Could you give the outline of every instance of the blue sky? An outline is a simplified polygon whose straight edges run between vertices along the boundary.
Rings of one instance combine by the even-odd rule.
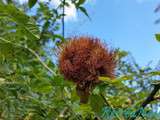
[[[77,20],[69,21],[66,22],[66,36],[85,35],[89,35],[97,37],[106,42],[109,46],[117,48],[117,47],[130,52],[132,53],[136,60],[141,66],[146,65],[149,61],[153,61],[153,66],[157,63],[160,58],[160,43],[158,43],[155,39],[154,34],[160,32],[160,24],[155,26],[154,22],[159,16],[160,18],[160,13],[155,14],[154,11],[155,7],[160,3],[160,0],[93,0],[95,1],[90,1],[90,3],[86,4],[86,7],[89,13],[92,20],[90,21],[85,17],[81,15],[78,15]]]

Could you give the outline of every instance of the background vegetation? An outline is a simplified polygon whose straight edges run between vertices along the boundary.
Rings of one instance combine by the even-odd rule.
[[[94,89],[90,97],[88,104],[79,104],[79,97],[77,96],[74,84],[65,80],[62,75],[60,75],[57,65],[56,58],[56,49],[59,45],[67,40],[64,36],[65,29],[64,28],[65,6],[69,5],[67,1],[63,0],[57,8],[50,6],[50,2],[41,2],[37,0],[29,0],[28,4],[20,5],[17,1],[9,0],[1,0],[0,3],[0,75],[0,120],[64,120],[62,119],[70,120],[90,120],[94,119],[105,120],[114,120],[135,119],[136,117],[139,119],[158,120],[160,116],[157,111],[160,109],[160,104],[158,100],[160,100],[160,91],[159,93],[160,83],[159,79],[160,73],[159,63],[156,68],[149,66],[142,68],[137,64],[131,54],[117,48],[118,53],[117,58],[118,64],[116,70],[116,74],[117,78],[113,81],[109,80],[104,77],[99,77],[103,82]],[[71,0],[78,11],[89,17],[87,11],[84,7],[85,0]],[[35,7],[34,11],[32,11],[31,7]],[[153,92],[156,94],[149,94]]]

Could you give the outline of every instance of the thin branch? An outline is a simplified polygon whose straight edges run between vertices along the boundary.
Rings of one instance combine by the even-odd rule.
[[[27,50],[35,56],[42,65],[42,66],[48,70],[48,71],[54,75],[55,75],[55,73],[52,69],[47,66],[48,65],[44,63],[41,59],[39,55],[33,50],[32,49],[25,46],[19,45],[21,44],[16,44],[12,42],[0,37],[0,40],[4,41],[6,43],[12,44],[12,45],[23,48]]]
[[[27,47],[25,48],[32,53],[39,61],[50,73],[55,74],[55,73],[52,69],[47,66],[48,65],[44,63],[41,59],[39,55],[33,50]]]
[[[65,0],[63,0],[63,4],[62,15],[63,13],[62,20],[62,35],[64,39],[65,36],[65,20],[64,22],[65,16]]]
[[[134,120],[139,116],[141,115],[141,110],[145,108],[148,104],[151,104],[149,103],[155,100],[155,98],[154,97],[159,90],[160,88],[160,84],[156,84],[155,86],[154,84],[154,89],[152,91],[146,99],[141,105],[140,107],[135,113],[129,120]]]
[[[109,106],[114,114],[118,120],[122,120],[119,116],[114,110],[113,106],[109,103],[103,94],[102,93],[100,94],[102,98],[106,104],[107,105]]]

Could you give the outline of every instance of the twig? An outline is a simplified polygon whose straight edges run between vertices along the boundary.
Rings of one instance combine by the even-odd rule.
[[[101,93],[102,94],[100,94],[106,104],[110,107],[112,111],[115,115],[118,120],[122,120],[114,110],[113,106],[106,100],[105,96]]]
[[[64,22],[65,16],[65,0],[63,0],[63,4],[62,13],[63,14],[62,19],[62,35],[64,39],[65,36],[65,20]]]
[[[40,57],[35,51],[30,48],[26,47],[28,46],[23,46],[19,44],[16,44],[12,42],[0,37],[0,41],[1,40],[5,42],[13,45],[19,47],[23,48],[27,50],[34,55],[43,66],[45,68],[51,73],[55,75],[55,73],[52,69],[47,66],[47,64],[46,64],[42,61]]]
[[[48,65],[44,63],[41,59],[39,55],[33,50],[27,47],[26,48],[27,50],[31,52],[35,57],[36,55],[36,57],[39,61],[50,73],[55,74],[55,73],[52,69],[47,66]]]
[[[160,84],[156,84],[155,86],[154,84],[154,89],[152,91],[146,99],[141,105],[140,107],[135,113],[129,120],[134,120],[139,116],[141,115],[141,109],[143,109],[151,102],[155,100],[154,95],[155,97],[155,95],[158,91],[160,88]]]

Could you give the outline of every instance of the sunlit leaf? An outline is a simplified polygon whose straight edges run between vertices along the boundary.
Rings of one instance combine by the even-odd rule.
[[[110,79],[109,77],[101,76],[99,78],[100,81],[102,81],[106,82],[110,84],[114,84],[119,83],[126,80],[130,80],[133,79],[133,75],[124,75],[126,76],[119,77],[115,79]]]
[[[160,42],[160,34],[155,34],[155,37],[158,42]]]

